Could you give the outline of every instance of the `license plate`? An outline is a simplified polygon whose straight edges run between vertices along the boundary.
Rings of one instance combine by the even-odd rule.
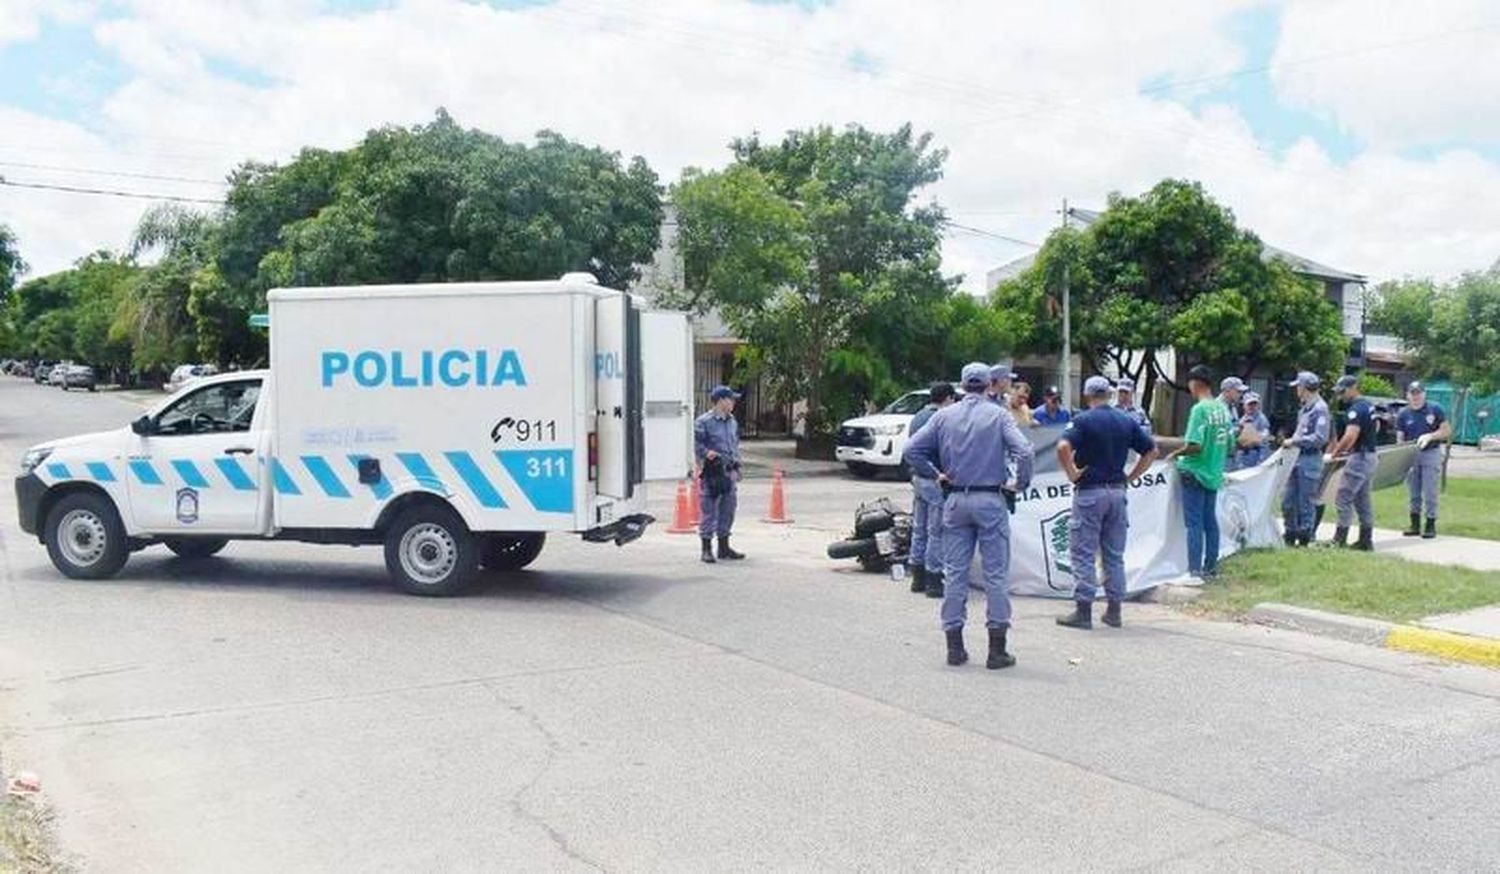
[[[890,555],[894,550],[893,533],[889,530],[876,533],[875,538],[878,552],[883,555]]]

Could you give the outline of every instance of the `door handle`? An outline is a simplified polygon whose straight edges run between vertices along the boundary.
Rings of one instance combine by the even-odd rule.
[[[236,454],[251,455],[254,453],[254,449],[250,447],[231,447],[224,450],[224,454],[229,455],[238,455]]]

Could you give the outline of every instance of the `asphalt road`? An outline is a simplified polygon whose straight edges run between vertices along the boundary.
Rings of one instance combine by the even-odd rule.
[[[453,601],[407,598],[387,586],[378,550],[235,543],[218,559],[188,564],[157,548],[136,555],[116,581],[71,582],[54,573],[38,543],[19,534],[10,502],[0,509],[0,739],[9,766],[36,769],[56,810],[63,843],[90,871],[960,869],[1500,869],[1500,674],[1279,631],[1191,619],[1158,607],[1131,606],[1124,631],[1067,632],[1052,625],[1057,602],[1022,601],[1013,638],[1020,666],[1005,672],[943,667],[934,603],[821,558],[827,528],[843,527],[856,500],[900,488],[825,479],[793,482],[792,511],[813,527],[746,524],[740,540],[751,561],[711,572],[694,560],[692,540],[655,533],[625,549],[556,540],[532,571]],[[126,422],[137,409],[117,398],[64,393],[0,379],[0,462],[12,468],[26,443]],[[764,492],[746,496],[746,518],[758,515]],[[970,651],[982,652],[979,627],[971,625]]]

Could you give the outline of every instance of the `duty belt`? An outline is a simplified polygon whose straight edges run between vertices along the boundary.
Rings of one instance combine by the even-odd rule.
[[[964,486],[948,483],[944,483],[942,487],[945,493],[997,493],[1001,492],[1003,487],[999,485],[984,485]]]
[[[1112,482],[1108,483],[1093,483],[1078,485],[1075,486],[1075,491],[1084,491],[1098,489],[1125,489],[1128,485],[1124,482]]]

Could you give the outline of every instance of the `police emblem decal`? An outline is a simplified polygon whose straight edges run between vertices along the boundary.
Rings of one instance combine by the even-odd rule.
[[[1070,532],[1071,508],[1067,508],[1043,519],[1039,523],[1044,551],[1048,586],[1055,591],[1071,591],[1073,587],[1070,558],[1071,537]],[[1059,578],[1066,574],[1066,581]]]
[[[199,493],[193,488],[182,488],[176,492],[176,516],[178,521],[184,523],[193,523],[197,521],[199,516]]]

